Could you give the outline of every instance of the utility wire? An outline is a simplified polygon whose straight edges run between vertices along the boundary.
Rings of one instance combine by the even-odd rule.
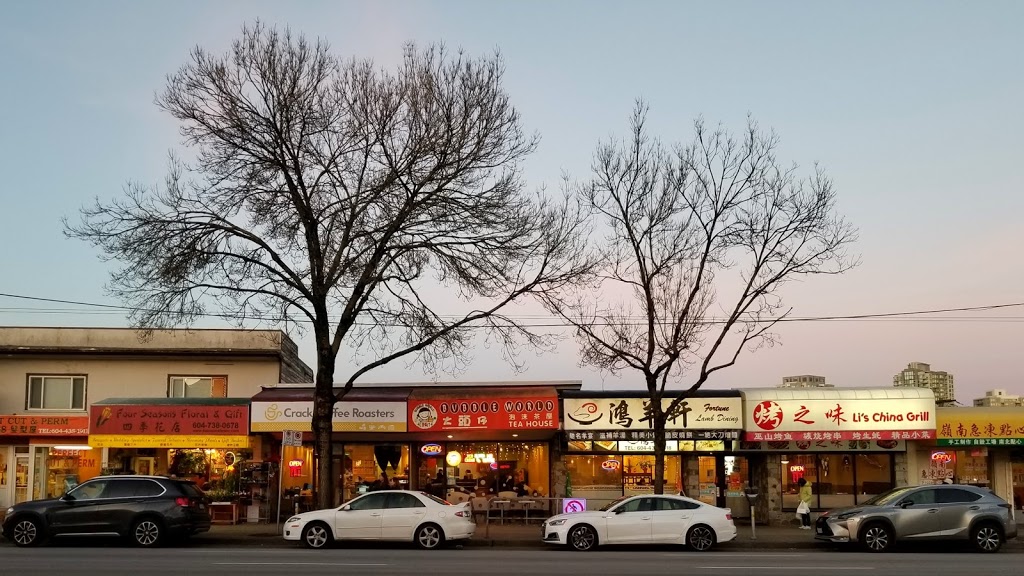
[[[1012,323],[1024,321],[1023,316],[959,316],[927,317],[931,315],[970,312],[985,312],[1003,309],[1024,307],[1024,302],[976,306],[846,315],[808,316],[790,316],[756,319],[757,323],[787,322],[878,321],[961,322],[1001,322]],[[50,298],[0,292],[0,297],[21,300],[95,308],[100,310],[44,308],[0,308],[0,313],[74,314],[90,315],[113,314],[131,312],[158,312],[153,310],[109,304]],[[519,326],[529,328],[545,328],[572,327],[572,325],[553,316],[508,316],[512,320],[551,320],[550,322],[534,323],[520,323]],[[236,315],[215,313],[204,313],[197,316],[235,320],[252,320],[272,322],[294,322],[309,323],[306,319]],[[646,325],[646,320],[639,318],[623,318],[622,321],[599,322],[595,325],[623,325],[623,321],[635,321],[637,325]],[[701,324],[723,324],[726,319],[712,317],[696,321]],[[383,324],[387,327],[402,327],[402,324]],[[357,323],[357,325],[375,325],[370,323]],[[450,318],[460,318],[457,316],[446,316]],[[664,322],[666,326],[673,322]]]

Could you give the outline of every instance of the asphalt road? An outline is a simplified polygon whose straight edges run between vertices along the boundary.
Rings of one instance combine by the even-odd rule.
[[[451,549],[429,552],[407,549],[339,549],[312,551],[299,548],[275,549],[224,547],[191,547],[144,550],[125,548],[50,547],[19,549],[5,546],[0,552],[0,571],[4,574],[62,576],[91,575],[167,575],[222,576],[234,574],[255,575],[323,575],[354,574],[369,576],[412,576],[443,573],[484,574],[491,576],[564,576],[574,574],[591,576],[599,574],[715,576],[794,575],[906,576],[913,573],[940,576],[1019,573],[1023,555],[1007,551],[990,556],[971,552],[891,553],[880,555],[835,551],[779,552],[717,552],[701,553],[667,550],[615,550],[580,553],[555,549]]]

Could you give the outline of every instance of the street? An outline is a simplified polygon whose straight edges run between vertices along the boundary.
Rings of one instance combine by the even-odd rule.
[[[299,548],[272,549],[217,547],[192,547],[145,550],[130,548],[47,547],[23,549],[3,547],[3,574],[72,576],[79,575],[110,574],[192,575],[257,574],[356,574],[374,576],[429,574],[456,570],[461,574],[536,576],[576,574],[602,574],[716,576],[748,576],[752,573],[813,575],[843,573],[888,576],[926,573],[930,576],[1013,573],[1020,568],[1021,555],[1010,551],[988,556],[970,552],[892,553],[880,555],[827,551],[694,553],[682,550],[616,550],[579,553],[554,549],[451,549],[430,552],[408,549],[335,549],[315,552]]]

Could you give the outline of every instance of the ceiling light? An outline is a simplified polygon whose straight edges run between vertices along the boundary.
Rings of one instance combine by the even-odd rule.
[[[86,445],[58,445],[53,447],[54,449],[61,450],[91,450],[93,447]]]

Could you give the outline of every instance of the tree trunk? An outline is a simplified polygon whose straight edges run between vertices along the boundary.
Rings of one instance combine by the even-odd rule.
[[[659,400],[658,405],[655,409],[654,422],[654,438],[655,458],[654,481],[654,494],[664,494],[665,461],[666,443],[666,418],[661,409]]]
[[[332,464],[333,409],[336,401],[334,391],[335,357],[328,336],[317,334],[317,370],[314,393],[312,427],[314,438],[315,486],[317,508],[322,509],[333,507],[334,502],[334,489],[336,482],[333,477]]]

